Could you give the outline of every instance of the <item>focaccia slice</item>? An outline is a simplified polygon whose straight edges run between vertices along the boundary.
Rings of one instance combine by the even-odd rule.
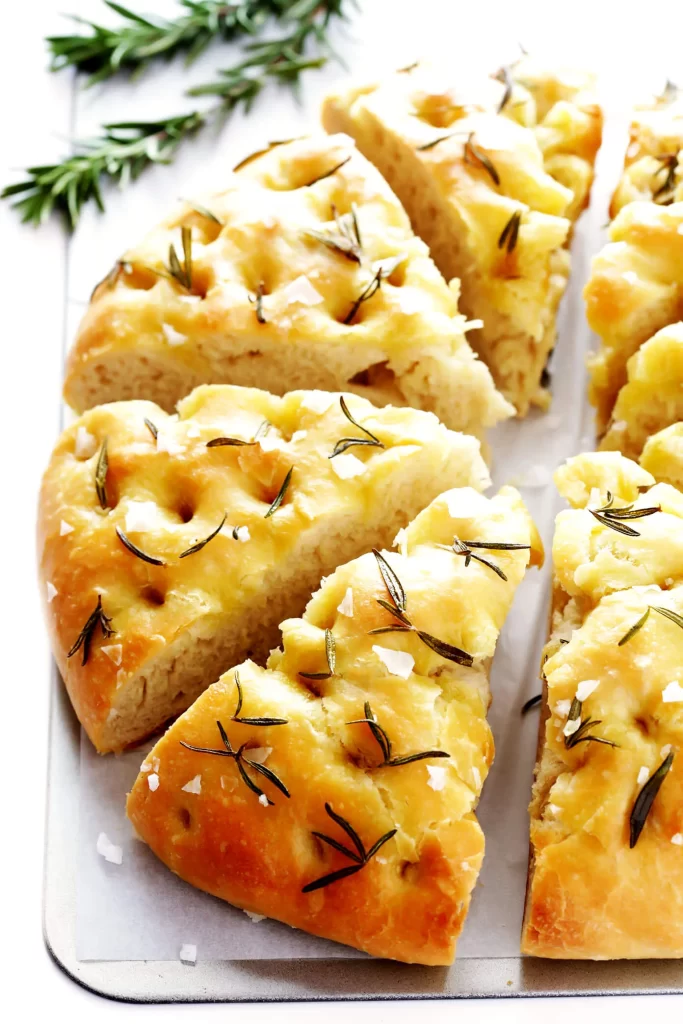
[[[44,479],[40,500],[38,537],[40,572],[55,657],[79,719],[99,752],[117,751],[142,738],[185,709],[223,670],[248,656],[264,660],[278,638],[278,624],[285,616],[300,613],[322,574],[373,545],[384,544],[447,484],[484,488],[490,481],[475,438],[447,431],[430,413],[389,407],[378,410],[359,396],[299,391],[280,398],[263,391],[226,386],[195,389],[172,417],[150,402],[118,403],[95,408],[66,430],[57,445]]]
[[[458,282],[448,288],[391,189],[348,137],[320,135],[275,145],[248,160],[229,176],[224,190],[195,204],[186,201],[139,245],[129,250],[95,291],[67,364],[65,398],[78,412],[100,403],[123,399],[151,399],[168,411],[197,384],[224,383],[265,388],[278,395],[299,388],[357,392],[377,404],[407,405],[434,412],[450,428],[476,434],[513,413],[466,341],[467,324],[458,310]]]
[[[497,385],[523,416],[532,404],[547,406],[545,367],[556,338],[556,313],[569,274],[569,255],[565,248],[573,221],[588,200],[595,156],[601,140],[601,114],[588,76],[547,72],[526,57],[491,78],[458,87],[453,77],[419,63],[382,81],[347,89],[326,99],[322,119],[327,130],[351,133],[363,153],[380,169],[403,203],[417,233],[427,241],[434,260],[446,278],[461,279],[461,306],[468,316],[483,320],[483,327],[471,335],[471,343],[490,368]]]
[[[677,422],[650,437],[645,444],[640,460],[641,466],[659,481],[670,484],[683,492],[683,422]]]
[[[627,382],[619,391],[608,428],[600,444],[602,450],[617,450],[629,458],[638,459],[648,438],[664,428],[683,420],[683,323],[679,322],[662,329],[640,347],[627,363]]]
[[[539,756],[530,811],[532,855],[522,942],[522,952],[536,956],[566,959],[683,957],[683,754],[683,494],[666,484],[656,484],[648,472],[617,453],[605,452],[573,458],[555,474],[558,488],[574,507],[558,515],[553,550],[555,580],[551,637],[543,655],[544,705]]]
[[[678,161],[683,147],[683,93],[671,83],[667,83],[665,90],[649,102],[636,107],[631,120],[629,144],[626,151],[623,174],[613,195],[610,207],[610,216],[614,218],[622,208],[632,201],[653,201],[658,204],[665,205],[683,200],[683,168]]]
[[[683,318],[683,201],[663,207],[652,202],[631,202],[619,212],[609,229],[610,242],[593,258],[591,276],[584,290],[588,322],[600,339],[599,349],[589,360],[590,383],[589,397],[596,410],[598,433],[602,434],[607,428],[619,391],[627,381],[627,363],[642,344],[659,330]]]
[[[493,754],[493,739],[487,722],[489,666],[500,630],[527,565],[542,560],[540,541],[518,493],[508,486],[490,500],[467,488],[443,493],[397,537],[401,553],[369,553],[337,569],[312,597],[302,618],[282,622],[282,649],[273,652],[265,670],[249,660],[224,675],[172,726],[147,757],[128,800],[128,814],[139,835],[179,877],[239,907],[383,957],[426,964],[451,964],[483,857],[485,840],[474,813]],[[505,550],[474,547],[475,543],[515,545]]]

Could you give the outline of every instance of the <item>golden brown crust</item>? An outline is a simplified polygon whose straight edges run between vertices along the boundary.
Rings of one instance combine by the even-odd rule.
[[[507,487],[489,501],[470,489],[451,491],[437,499],[398,537],[402,554],[383,553],[404,589],[406,613],[414,625],[474,656],[471,668],[444,659],[413,632],[367,633],[398,621],[377,602],[391,597],[371,553],[337,569],[310,601],[303,618],[283,622],[283,649],[273,652],[267,670],[246,662],[214,684],[172,727],[150,753],[128,799],[128,813],[138,833],[173,871],[193,884],[236,905],[384,957],[426,964],[450,964],[483,856],[484,838],[473,812],[493,754],[493,740],[485,717],[489,701],[488,668],[500,629],[527,565],[542,560],[540,541],[517,492]],[[266,752],[265,763],[287,787],[289,798],[247,766],[273,805],[249,790],[232,759],[189,750],[180,741],[202,747],[221,747],[217,721],[223,723],[234,750],[243,743]],[[348,845],[351,840],[324,810],[327,803],[353,826],[368,850],[379,837],[398,829],[360,871],[307,894],[301,889],[318,878],[354,864],[349,857],[314,839],[315,830]],[[488,567],[444,551],[440,545],[452,543],[454,534],[471,539],[494,539],[530,545],[532,550],[486,552],[505,572],[505,581]],[[441,749],[451,756],[383,767],[380,747],[365,723],[366,702],[392,742],[391,757]],[[258,727],[234,722],[237,671],[244,697],[241,715],[286,718],[286,725]],[[307,681],[300,673],[325,671],[325,629],[334,635],[336,655],[332,676]]]
[[[340,437],[365,437],[343,416],[337,394],[295,391],[281,399],[262,391],[225,386],[199,388],[179,405],[179,417],[171,417],[151,403],[133,402],[96,407],[63,433],[43,480],[39,509],[38,552],[53,650],[79,718],[99,751],[118,750],[159,727],[167,718],[185,709],[226,667],[250,653],[264,659],[277,637],[277,622],[301,609],[320,577],[344,558],[388,540],[446,483],[486,487],[488,476],[475,439],[449,432],[429,413],[388,407],[379,411],[358,396],[346,396],[350,409],[385,447],[355,447],[332,460],[328,457]],[[97,625],[86,665],[81,664],[83,650],[67,655],[99,599],[116,635],[107,639]],[[100,507],[95,487],[96,463],[107,437],[106,509]],[[251,441],[265,421],[272,424],[258,443],[207,448],[208,441],[221,436]],[[117,527],[145,554],[167,563],[155,566],[131,553],[115,531]],[[225,526],[206,547],[184,558],[178,556],[216,530],[225,516]],[[291,481],[279,510],[264,517],[292,467]],[[156,441],[144,418],[159,430]]]
[[[679,616],[683,609],[683,551],[680,544],[683,495],[662,484],[636,495],[653,481],[633,463],[613,453],[579,456],[557,473],[558,486],[575,507],[560,514],[553,552],[556,578],[551,636],[545,652],[545,719],[530,811],[533,854],[522,939],[523,953],[570,960],[683,956],[683,920],[679,910],[683,880],[683,765],[676,756],[683,739],[683,704],[676,699],[683,648],[683,629],[659,612],[646,609],[662,607]],[[636,501],[636,508],[661,504],[662,512],[627,522],[641,534],[639,538],[626,537],[598,523],[585,509],[602,505],[609,490],[617,507]],[[671,750],[675,756],[634,846],[630,849],[630,820],[636,798]],[[594,723],[581,734],[597,739],[572,744],[569,720],[573,698],[582,699],[579,718]]]
[[[434,412],[447,426],[475,434],[513,413],[466,342],[466,321],[459,312],[457,283],[449,289],[430,258],[426,244],[413,234],[406,214],[382,177],[357,151],[351,138],[320,135],[273,147],[229,175],[224,190],[200,200],[210,217],[187,201],[119,261],[112,274],[96,288],[67,363],[65,398],[78,411],[106,402],[144,397],[170,411],[197,384],[225,383],[265,388],[279,395],[300,388],[357,392],[377,404],[406,405]],[[191,229],[191,280],[189,289],[169,274],[169,246],[173,246],[182,264],[181,228]],[[371,284],[381,271],[381,286]]]
[[[532,403],[547,406],[548,396],[539,382],[556,335],[555,316],[570,269],[565,245],[573,222],[588,201],[596,152],[600,145],[602,120],[588,76],[546,72],[526,57],[507,70],[515,82],[501,115],[497,114],[506,86],[492,79],[457,91],[452,80],[422,64],[379,83],[360,86],[329,97],[323,108],[323,123],[329,131],[343,130],[354,136],[362,152],[379,168],[403,202],[417,232],[424,238],[445,277],[461,279],[462,307],[470,317],[484,320],[482,329],[473,333],[471,343],[489,366],[500,389],[523,415]],[[522,220],[513,230],[514,217]]]

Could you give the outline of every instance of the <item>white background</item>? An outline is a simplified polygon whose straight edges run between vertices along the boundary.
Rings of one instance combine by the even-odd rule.
[[[221,170],[269,137],[283,137],[302,115],[288,98],[267,94],[246,122],[234,116],[219,136],[211,134],[185,149],[173,169],[152,170],[124,195],[107,195],[107,216],[87,216],[71,242],[56,221],[36,231],[21,225],[5,203],[0,210],[0,338],[6,371],[0,410],[0,435],[4,442],[0,463],[3,586],[0,591],[2,717],[0,721],[0,780],[3,795],[0,823],[0,975],[5,1019],[91,1020],[128,1019],[229,1019],[238,1021],[343,1020],[349,1016],[378,1023],[414,1020],[418,1014],[434,1021],[542,1021],[596,1020],[607,1013],[628,1024],[653,1012],[670,1017],[683,1011],[683,997],[667,997],[440,1003],[211,1007],[139,1007],[109,1003],[78,988],[50,962],[41,938],[41,903],[49,658],[34,581],[34,506],[39,477],[58,431],[63,337],[71,337],[89,288],[126,246],[179,194],[187,194],[201,182],[220,181]],[[613,99],[625,109],[645,73],[682,79],[680,3],[661,0],[651,7],[603,0],[564,2],[421,0],[360,0],[364,11],[336,41],[356,69],[395,67],[435,51],[452,58],[454,67],[479,59],[491,68],[514,54],[517,39],[536,52],[551,49],[607,74]],[[14,0],[2,5],[2,59],[0,63],[0,182],[14,181],[19,167],[60,157],[70,136],[92,132],[102,120],[152,116],[187,109],[180,95],[185,82],[205,80],[228,56],[215,49],[187,75],[176,65],[145,77],[136,85],[121,83],[104,91],[80,94],[69,74],[48,75],[43,35],[68,30],[58,13],[63,10],[105,18],[100,0]],[[314,112],[323,89],[344,73],[334,67],[321,76],[310,72],[305,81],[306,110]],[[170,4],[129,0],[139,11],[166,9]]]

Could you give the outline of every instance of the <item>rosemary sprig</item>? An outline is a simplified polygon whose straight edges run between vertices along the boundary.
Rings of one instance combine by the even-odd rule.
[[[192,288],[192,235],[191,228],[187,226],[181,226],[181,239],[184,258],[182,264],[172,242],[169,247],[168,264],[165,268],[169,276],[189,292]]]
[[[455,131],[457,132],[450,132],[442,135],[426,143],[416,147],[416,152],[422,152],[427,151],[435,147],[444,141],[462,134],[463,133]]]
[[[221,522],[207,537],[197,542],[177,556],[182,559],[196,553],[205,547],[221,530],[227,519],[227,513],[225,513]]]
[[[293,467],[290,467],[276,496],[264,516],[264,518],[270,518],[281,506],[291,481],[293,471]]]
[[[522,211],[515,211],[506,224],[498,240],[498,248],[501,249],[505,248],[509,255],[513,252],[517,244],[522,215]]]
[[[673,622],[680,628],[683,628],[683,616],[672,610],[661,606],[648,606],[640,618],[635,622],[618,642],[618,646],[623,646],[633,638],[645,624],[651,611],[654,611]]]
[[[673,201],[673,194],[676,184],[676,176],[678,164],[678,154],[674,153],[661,155],[655,158],[659,161],[661,165],[653,174],[653,179],[658,179],[661,174],[666,171],[665,177],[661,184],[653,191],[652,200],[660,205],[670,205]]]
[[[320,680],[330,678],[335,674],[336,664],[336,642],[332,632],[329,628],[325,628],[325,651],[328,668],[327,672],[318,673],[300,672],[298,674],[305,678],[313,680]]]
[[[239,672],[235,668],[234,681],[237,689],[238,697],[237,705],[232,717],[232,721],[243,724],[262,727],[289,724],[287,719],[268,717],[240,717],[240,713],[243,705],[243,692],[239,676]]]
[[[315,177],[315,178],[306,183],[301,187],[310,187],[327,178],[330,177],[336,173],[351,160],[351,156],[349,156],[329,169]]]
[[[445,545],[438,545],[457,554],[465,557],[465,567],[469,566],[471,560],[474,559],[494,571],[503,581],[507,582],[508,578],[501,568],[494,563],[474,553],[472,548],[509,551],[516,550],[530,550],[530,545],[500,542],[469,541],[463,541],[454,536],[453,546],[449,547]]]
[[[505,87],[503,95],[496,112],[500,115],[508,103],[512,95],[514,84],[510,66],[504,65],[491,77],[504,84]]]
[[[71,67],[89,76],[89,85],[108,79],[122,71],[139,73],[155,58],[162,57],[169,60],[183,51],[186,55],[186,65],[191,64],[206,48],[213,39],[219,37],[227,42],[243,34],[253,35],[260,30],[268,16],[282,17],[295,4],[273,0],[244,0],[240,3],[227,3],[223,0],[178,0],[187,12],[172,20],[160,19],[151,20],[109,0],[103,1],[125,20],[113,29],[73,15],[72,20],[91,29],[91,33],[49,36],[46,40],[52,56],[51,71]]]
[[[376,599],[378,604],[399,621],[394,624],[369,630],[368,636],[392,632],[414,632],[425,645],[446,659],[470,668],[473,663],[473,657],[459,648],[449,644],[426,632],[418,629],[413,625],[406,613],[407,600],[404,588],[393,569],[379,551],[373,550],[381,575],[392,601],[391,604],[382,598]]]
[[[144,423],[150,432],[154,440],[156,441],[158,437],[158,429],[154,423],[146,417],[144,419]]]
[[[542,694],[536,694],[530,698],[523,704],[520,712],[523,717],[526,713],[534,707],[538,705],[542,700]]]
[[[344,437],[337,441],[332,452],[327,459],[331,459],[338,455],[343,453],[353,446],[372,446],[381,448],[385,448],[385,446],[376,435],[356,421],[350,412],[343,396],[340,396],[340,406],[344,415],[349,421],[367,436],[363,438]]]
[[[214,438],[207,442],[206,447],[210,448],[224,446],[251,446],[256,445],[261,438],[266,436],[272,425],[268,420],[263,420],[254,434],[252,439],[248,441],[243,439],[225,436],[221,436]]]
[[[630,835],[629,845],[632,850],[637,843],[655,799],[666,776],[672,767],[675,752],[670,751],[663,762],[643,786],[634,803],[630,817]]]
[[[322,231],[307,229],[303,232],[304,236],[316,240],[349,260],[360,264],[362,257],[362,244],[359,227],[356,204],[352,203],[350,213],[339,216],[336,206],[332,203],[332,214],[336,228],[336,233],[330,230]]]
[[[154,566],[166,566],[167,563],[162,559],[148,554],[143,551],[130,540],[121,528],[117,525],[115,529],[117,535],[124,546],[129,551],[138,558]]]
[[[248,294],[248,301],[255,305],[255,313],[258,323],[263,324],[267,323],[263,310],[264,283],[260,282],[254,295]]]
[[[221,722],[216,722],[223,745],[223,749],[206,748],[193,745],[181,740],[180,744],[187,749],[194,752],[203,753],[232,758],[235,762],[241,777],[248,789],[258,797],[265,797],[268,804],[272,806],[273,802],[246,772],[246,766],[261,775],[273,784],[285,797],[290,798],[290,794],[286,786],[274,771],[264,765],[249,759],[244,752],[249,749],[246,741],[235,751]]]
[[[106,510],[108,507],[107,492],[106,487],[109,463],[108,458],[108,439],[105,437],[102,443],[99,453],[95,469],[95,475],[94,479],[96,492],[101,508]]]
[[[376,767],[399,766],[418,761],[431,758],[450,758],[450,754],[441,750],[430,750],[396,757],[392,757],[392,743],[386,731],[379,723],[371,708],[370,703],[366,701],[364,705],[364,718],[350,721],[346,725],[357,724],[367,724],[382,753],[383,761]]]
[[[567,749],[571,749],[579,743],[586,742],[595,742],[615,748],[620,746],[616,743],[588,733],[589,729],[602,723],[602,720],[593,720],[589,718],[581,720],[582,708],[582,702],[575,696],[572,702],[567,720],[569,722],[573,722],[579,719],[580,723],[576,730],[569,735],[564,735],[564,744]]]
[[[464,148],[464,162],[475,166],[479,166],[483,168],[491,178],[496,186],[500,186],[500,177],[497,170],[488,156],[474,142],[474,131],[468,135]]]
[[[383,262],[378,268],[374,276],[351,307],[343,321],[346,325],[350,324],[357,313],[362,304],[374,296],[381,286],[383,280],[389,278],[396,268],[405,258],[404,253]]]
[[[101,595],[98,595],[97,603],[67,655],[70,659],[81,647],[83,652],[81,663],[84,667],[88,660],[93,639],[96,631],[99,626],[103,639],[109,639],[116,631],[110,627],[111,618],[104,613]]]
[[[216,106],[206,111],[195,110],[184,114],[152,121],[131,121],[105,124],[96,138],[76,140],[73,144],[74,154],[57,163],[28,167],[26,179],[5,188],[0,194],[0,198],[18,197],[14,204],[25,222],[40,224],[55,210],[65,215],[68,227],[75,228],[84,205],[94,203],[103,211],[102,185],[106,179],[124,186],[136,178],[151,163],[170,164],[180,143],[206,124],[239,106],[249,107],[268,82],[277,81],[296,87],[304,70],[324,66],[331,52],[325,37],[330,21],[343,15],[344,0],[271,0],[273,10],[291,23],[292,28],[279,37],[263,43],[254,43],[247,47],[248,56],[221,72],[219,80],[189,90],[188,95],[215,95],[218,99]],[[235,17],[244,4],[224,3],[220,5],[228,17],[231,11]],[[317,45],[317,54],[306,55],[312,41]],[[191,0],[193,9],[202,0]]]
[[[193,211],[200,216],[222,227],[224,226],[224,222],[219,219],[212,211],[196,202],[191,200],[185,200]]]
[[[619,508],[614,507],[614,496],[608,490],[606,504],[600,509],[587,509],[600,524],[609,528],[623,535],[631,537],[637,537],[641,535],[634,529],[625,524],[624,520],[632,520],[649,516],[662,511],[660,506],[635,509],[633,503]]]
[[[348,821],[334,811],[329,803],[325,803],[325,810],[328,815],[346,834],[355,848],[355,852],[334,838],[317,831],[311,831],[314,836],[342,854],[352,861],[351,865],[323,876],[304,886],[301,891],[307,893],[320,889],[352,875],[361,870],[379,850],[386,843],[397,833],[397,828],[392,829],[382,836],[367,850],[359,835]]]
[[[132,264],[128,261],[120,259],[116,260],[112,268],[105,276],[105,277],[94,286],[89,297],[91,302],[97,290],[101,287],[105,287],[110,290],[114,288],[122,274],[130,273],[132,270]]]

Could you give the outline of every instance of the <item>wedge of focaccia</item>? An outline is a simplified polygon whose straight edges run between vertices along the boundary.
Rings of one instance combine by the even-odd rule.
[[[92,409],[62,434],[43,481],[39,513],[39,559],[55,656],[77,714],[99,752],[117,751],[140,739],[189,706],[202,690],[228,667],[247,656],[264,659],[278,638],[278,624],[285,616],[299,613],[322,574],[375,544],[384,544],[447,484],[484,488],[490,481],[475,438],[447,431],[430,413],[389,407],[378,410],[359,396],[297,391],[282,398],[252,388],[201,387],[180,404],[178,416],[170,416],[150,402],[119,403]]]
[[[683,957],[683,752],[683,494],[667,484],[656,484],[648,472],[615,452],[606,452],[573,458],[555,474],[558,487],[573,507],[557,517],[553,551],[555,581],[551,637],[543,655],[544,707],[540,752],[530,810],[532,854],[522,945],[525,954],[565,959]]]
[[[627,363],[641,345],[662,328],[683,318],[683,201],[663,207],[652,202],[632,202],[621,210],[609,229],[610,241],[593,260],[591,276],[584,290],[588,322],[600,339],[599,349],[589,362],[590,379],[589,396],[596,410],[598,432],[602,435],[608,426],[619,391],[627,381]]]
[[[347,131],[393,187],[445,277],[461,279],[463,309],[469,317],[483,319],[483,327],[471,335],[471,343],[490,368],[497,385],[523,416],[532,404],[548,405],[545,367],[556,340],[556,312],[569,274],[569,255],[565,248],[573,221],[588,201],[595,156],[600,144],[602,119],[589,76],[545,72],[527,57],[490,79],[458,88],[452,77],[421,64],[398,72],[378,84],[362,85],[328,97],[323,109],[323,123],[329,131]]]
[[[608,428],[600,446],[603,450],[617,450],[629,458],[638,459],[648,438],[664,428],[683,420],[683,323],[679,322],[662,329],[640,347],[627,363],[627,382],[619,392]]]
[[[665,205],[683,200],[683,166],[678,165],[680,154],[683,149],[683,93],[668,82],[664,92],[649,102],[635,108],[630,127],[630,138],[625,157],[623,174],[612,198],[609,215],[613,217],[627,204],[634,201],[653,201],[658,204]]]
[[[644,447],[639,461],[643,468],[659,481],[671,484],[683,492],[683,422],[677,422],[649,438]]]
[[[508,486],[490,500],[465,487],[438,496],[397,538],[401,553],[369,553],[337,569],[312,597],[302,618],[282,622],[282,649],[272,652],[266,670],[248,661],[226,673],[172,726],[147,757],[128,800],[128,813],[139,835],[179,877],[235,905],[383,957],[426,964],[450,964],[484,854],[484,838],[474,813],[493,754],[493,739],[485,717],[489,703],[488,672],[499,632],[527,565],[543,560],[539,537],[517,492]]]
[[[250,160],[229,176],[224,190],[195,204],[184,203],[139,245],[129,250],[95,291],[67,364],[65,398],[77,411],[111,400],[138,398],[152,399],[168,411],[196,385],[210,382],[267,388],[277,395],[301,387],[360,393],[377,404],[407,405],[435,412],[448,427],[476,434],[512,413],[465,339],[466,320],[458,311],[458,285],[447,286],[390,188],[346,136],[321,136],[275,145]]]

